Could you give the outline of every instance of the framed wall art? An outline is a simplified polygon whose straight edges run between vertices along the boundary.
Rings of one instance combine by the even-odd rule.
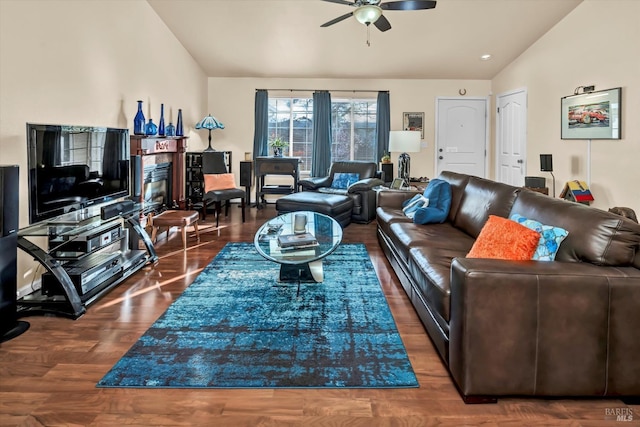
[[[421,135],[421,140],[424,140],[424,130],[423,126],[424,120],[424,112],[403,112],[403,130],[408,131],[420,131]]]
[[[568,96],[561,98],[561,139],[579,139],[583,140],[600,139],[621,139],[621,88],[609,89]]]

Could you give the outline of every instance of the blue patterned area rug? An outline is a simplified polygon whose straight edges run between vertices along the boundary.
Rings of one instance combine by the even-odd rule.
[[[299,291],[296,283],[277,283],[279,265],[261,258],[251,243],[228,243],[216,257],[183,293],[100,381],[98,387],[183,388],[334,387],[369,388],[418,387],[417,381],[364,244],[344,244],[324,260],[324,283],[301,283]]]

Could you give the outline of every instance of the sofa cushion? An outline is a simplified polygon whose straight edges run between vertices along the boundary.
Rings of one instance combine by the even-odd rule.
[[[234,175],[231,173],[222,173],[220,174],[204,174],[204,189],[205,193],[210,191],[232,189],[236,189]]]
[[[421,197],[425,197],[421,194],[415,194],[414,196],[409,199],[404,200],[401,205],[403,209],[417,201],[420,200]]]
[[[440,223],[444,222],[447,218],[451,204],[451,189],[450,184],[446,181],[438,179],[432,179],[429,183],[424,192],[424,197],[429,200],[428,206],[422,207],[417,210],[413,219],[415,223],[419,224]]]
[[[407,262],[409,250],[414,247],[423,246],[427,246],[433,248],[450,249],[461,252],[463,257],[469,251],[473,244],[474,240],[464,233],[456,229],[449,223],[422,225],[416,224],[412,222],[394,222],[389,227],[389,236],[401,257]]]
[[[448,216],[448,221],[453,223],[456,215],[458,211],[464,190],[471,176],[449,171],[442,171],[438,177],[438,178],[446,181],[451,185],[452,198],[451,205]]]
[[[448,330],[448,322],[450,318],[450,269],[452,260],[457,257],[464,257],[467,251],[463,249],[454,249],[436,248],[429,246],[413,247],[409,252],[409,258],[408,263],[409,269],[422,296],[429,304],[431,308],[443,318],[444,322],[439,321],[440,325],[444,330]]]
[[[466,186],[454,221],[454,225],[468,234],[473,237],[477,237],[490,215],[496,215],[504,218],[508,218],[513,204],[520,189],[515,187],[481,178],[471,176]]]
[[[336,161],[331,164],[329,174],[333,180],[336,173],[355,173],[359,174],[359,179],[372,178],[376,177],[378,167],[377,163],[372,162],[354,161]]]
[[[512,220],[531,229],[540,233],[540,238],[532,259],[542,261],[553,261],[561,243],[567,236],[568,232],[562,228],[543,224],[539,222],[522,216],[518,214],[512,214],[510,218]]]
[[[332,188],[343,189],[347,189],[351,185],[359,180],[359,173],[335,173],[331,185]]]
[[[555,258],[556,261],[585,261],[598,265],[621,266],[633,266],[640,248],[640,225],[636,224],[617,215],[581,204],[553,198],[531,191],[523,191],[519,195],[512,208],[512,213],[516,213],[545,224],[552,224],[568,231],[568,235],[561,245]]]
[[[390,225],[396,222],[400,222],[411,223],[412,219],[405,216],[401,209],[397,209],[377,207],[376,212],[376,219],[378,226],[386,235],[390,235]]]
[[[513,260],[530,260],[537,248],[540,237],[540,233],[511,220],[493,215],[490,215],[488,221],[482,229],[470,251],[467,255],[468,258],[483,258]]]
[[[409,204],[405,205],[402,211],[406,217],[413,219],[417,210],[421,208],[427,207],[429,203],[429,199],[421,195],[417,195],[416,198],[411,199]]]

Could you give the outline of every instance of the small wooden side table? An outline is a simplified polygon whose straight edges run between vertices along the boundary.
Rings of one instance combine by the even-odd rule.
[[[183,246],[183,250],[186,250],[186,228],[192,224],[194,227],[196,236],[198,243],[200,240],[198,226],[199,212],[192,210],[167,210],[155,216],[151,212],[148,219],[148,224],[152,229],[152,233],[151,240],[155,243],[159,227],[167,227],[167,236],[171,227],[176,226],[181,228]]]

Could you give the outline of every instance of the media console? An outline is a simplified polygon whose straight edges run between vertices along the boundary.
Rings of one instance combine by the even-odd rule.
[[[66,316],[75,319],[85,313],[87,307],[145,265],[158,260],[150,238],[139,222],[139,207],[133,206],[132,210],[110,217],[101,214],[101,210],[95,207],[77,211],[19,230],[18,235],[18,247],[29,254],[47,270],[41,277],[41,287],[33,292],[18,299],[18,316],[49,313]],[[137,248],[137,242],[141,239],[144,244],[145,249]]]

